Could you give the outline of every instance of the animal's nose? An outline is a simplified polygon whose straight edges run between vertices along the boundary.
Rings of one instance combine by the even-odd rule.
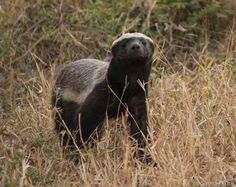
[[[134,43],[131,45],[131,49],[134,51],[139,51],[141,47],[138,43]]]

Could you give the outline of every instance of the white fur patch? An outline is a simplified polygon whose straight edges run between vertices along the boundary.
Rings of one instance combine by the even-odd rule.
[[[90,91],[85,91],[79,94],[69,89],[66,89],[61,91],[61,96],[65,101],[69,101],[76,102],[78,104],[82,104],[85,100],[87,96],[88,96],[91,91],[89,92]]]
[[[121,36],[112,43],[112,47],[119,42],[125,39],[134,38],[134,37],[137,38],[143,38],[151,42],[152,44],[153,42],[153,40],[149,37],[144,34],[136,32],[134,33],[126,33]]]
[[[81,89],[77,89],[69,88],[60,89],[60,94],[61,98],[67,101],[70,101],[75,102],[78,104],[82,104],[90,93],[91,93],[96,85],[97,84],[101,82],[105,79],[106,72],[107,66],[108,68],[108,64],[107,62],[103,64],[98,64],[101,66],[93,72],[93,75],[89,75],[86,73],[81,74],[80,80],[76,80],[78,81],[77,85],[80,82],[82,82]],[[76,84],[76,82],[74,83]]]

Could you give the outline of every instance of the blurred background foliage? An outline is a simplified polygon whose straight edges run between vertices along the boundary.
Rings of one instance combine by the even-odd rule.
[[[65,63],[80,58],[90,57],[103,58],[109,53],[109,48],[112,40],[123,32],[130,32],[134,31],[143,32],[151,36],[162,48],[167,58],[175,57],[177,53],[192,51],[196,47],[200,47],[207,34],[208,39],[220,40],[233,26],[235,16],[236,4],[234,0],[165,0],[81,0],[77,1],[69,0],[12,0],[0,2],[0,22],[1,54],[0,61],[12,65],[19,63],[27,63],[32,62],[33,54],[40,58],[42,63],[47,66],[51,63]],[[216,47],[214,43],[211,47]]]

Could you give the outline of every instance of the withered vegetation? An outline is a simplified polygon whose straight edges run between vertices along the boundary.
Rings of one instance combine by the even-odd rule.
[[[235,18],[233,13],[221,14],[217,27],[212,26],[213,20],[206,16],[199,22],[184,25],[174,17],[178,15],[171,15],[169,20],[160,22],[157,18],[163,6],[154,0],[138,1],[124,0],[120,1],[52,0],[30,0],[0,1],[0,186],[66,186],[70,185],[81,186],[225,186],[236,186],[236,47]],[[50,95],[52,84],[52,76],[57,65],[68,63],[81,58],[94,58],[103,59],[110,54],[110,46],[113,40],[123,32],[133,31],[143,32],[151,37],[157,45],[148,101],[151,141],[146,151],[150,153],[157,164],[156,167],[145,165],[132,157],[134,150],[130,145],[124,118],[106,122],[103,137],[94,148],[80,151],[85,160],[82,164],[76,165],[64,157],[62,151],[59,140],[53,129],[53,123],[51,118]],[[226,7],[228,11],[235,8],[234,1],[213,1]]]

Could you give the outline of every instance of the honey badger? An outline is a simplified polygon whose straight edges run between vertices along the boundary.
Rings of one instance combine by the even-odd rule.
[[[88,143],[95,131],[99,132],[106,117],[110,118],[114,118],[120,115],[125,111],[128,111],[128,120],[130,135],[136,140],[139,147],[144,147],[148,133],[148,123],[146,103],[146,99],[148,91],[148,83],[153,59],[152,58],[154,50],[154,44],[151,38],[141,33],[127,33],[116,39],[112,44],[112,59],[108,62],[92,59],[82,59],[66,65],[57,73],[55,83],[52,94],[52,106],[58,108],[58,112],[54,115],[55,129],[58,132],[64,146],[69,146],[74,147],[76,143],[79,148]]]

